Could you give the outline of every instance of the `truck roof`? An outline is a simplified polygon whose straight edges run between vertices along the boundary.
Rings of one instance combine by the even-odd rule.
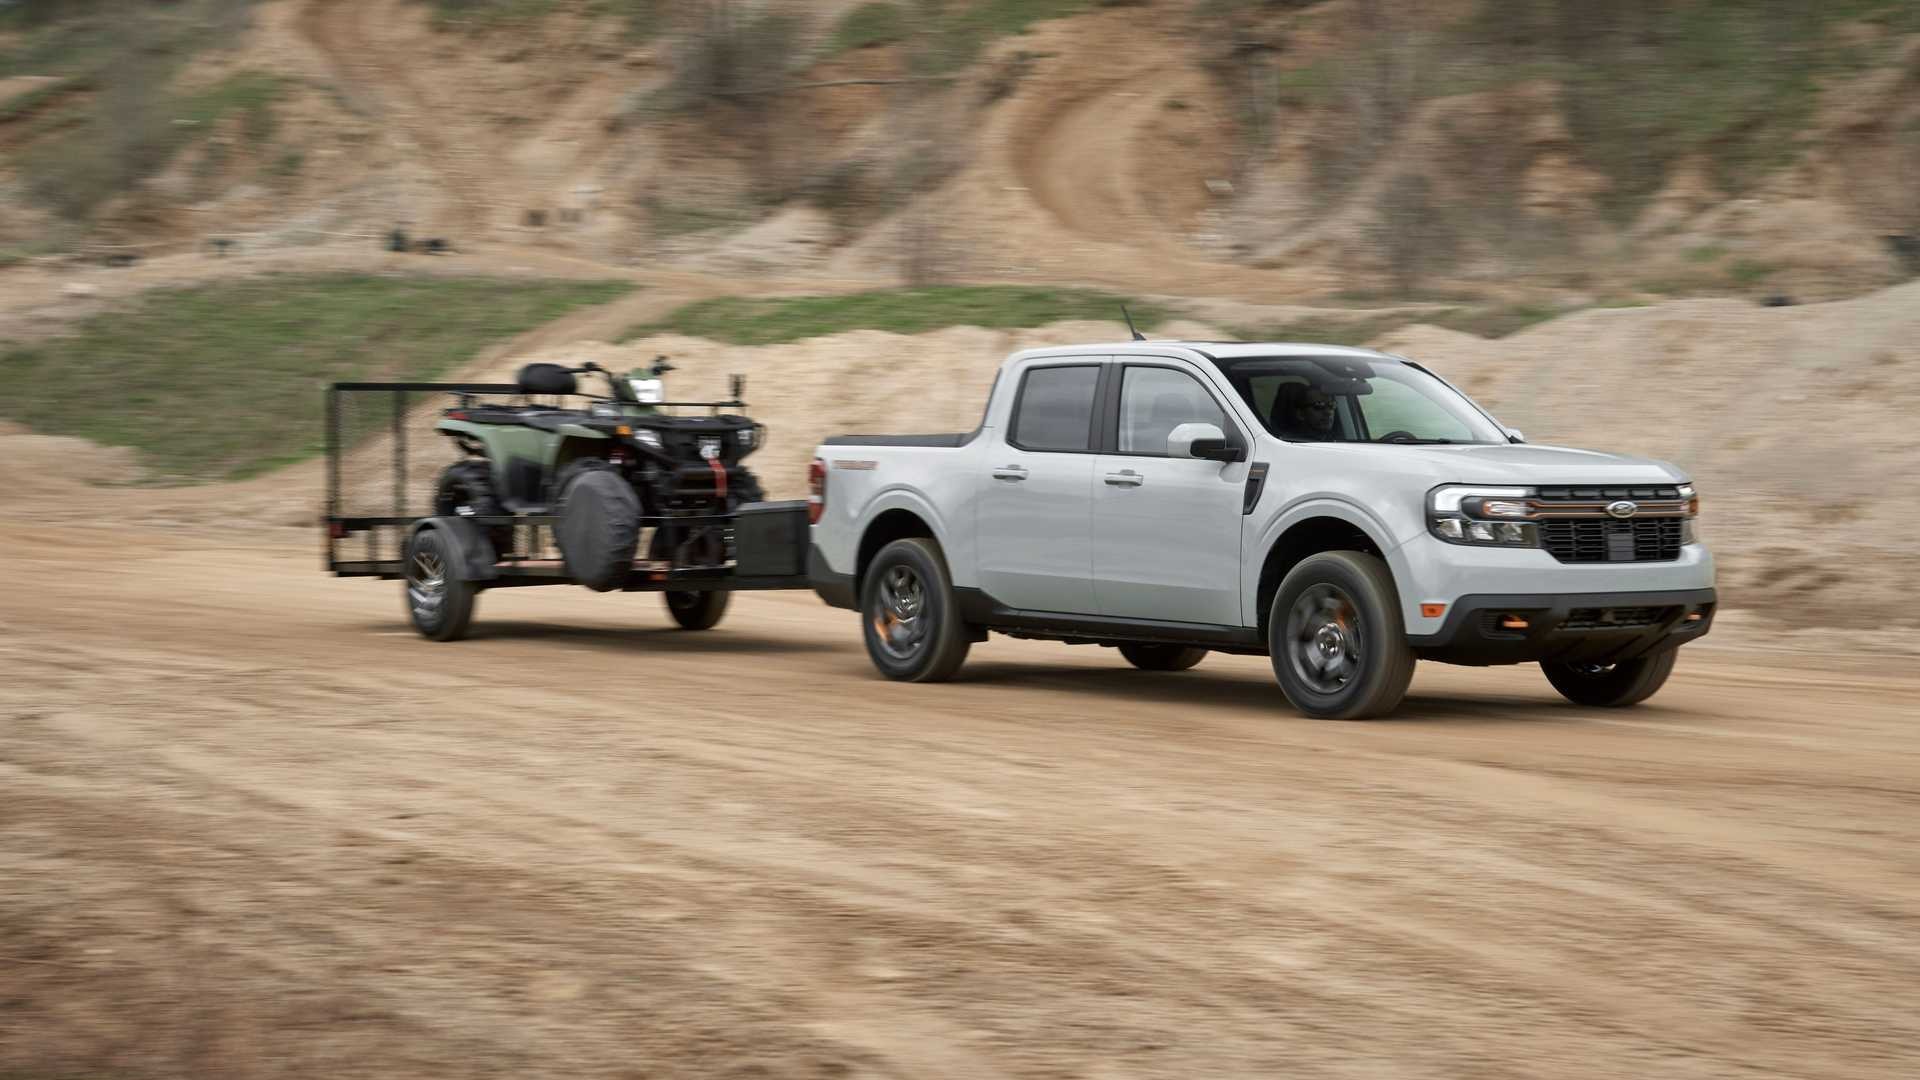
[[[1162,355],[1170,348],[1187,351],[1208,359],[1229,359],[1253,357],[1318,356],[1338,355],[1399,362],[1402,358],[1394,355],[1357,347],[1315,343],[1166,340],[1150,340],[1041,347],[1019,351],[1011,359],[1084,355]]]

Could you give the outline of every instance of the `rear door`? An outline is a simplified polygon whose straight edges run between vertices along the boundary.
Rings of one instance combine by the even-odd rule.
[[[1095,460],[1092,516],[1093,576],[1098,612],[1107,616],[1232,626],[1241,626],[1241,575],[1242,509],[1248,464],[1168,457],[1166,436],[1181,423],[1208,423],[1219,427],[1233,444],[1247,445],[1220,397],[1191,367],[1174,360],[1117,363],[1111,377],[1117,385],[1107,394],[1105,452]]]
[[[997,602],[1016,609],[1087,615],[1095,612],[1092,588],[1091,503],[1097,429],[1096,404],[1105,363],[1097,358],[1039,362],[1024,369],[1013,388],[1014,398],[1003,432],[996,431],[984,465],[977,511],[979,577],[983,589]]]

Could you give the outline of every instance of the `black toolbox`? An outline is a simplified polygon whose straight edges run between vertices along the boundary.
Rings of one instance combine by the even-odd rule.
[[[804,500],[744,504],[736,510],[734,516],[734,535],[736,558],[735,575],[746,577],[805,575],[809,540],[808,503]]]

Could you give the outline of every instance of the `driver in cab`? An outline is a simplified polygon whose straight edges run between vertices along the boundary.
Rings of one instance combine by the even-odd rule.
[[[1331,396],[1317,386],[1302,382],[1289,382],[1281,385],[1272,412],[1272,426],[1276,434],[1283,439],[1313,441],[1337,440],[1335,402]]]

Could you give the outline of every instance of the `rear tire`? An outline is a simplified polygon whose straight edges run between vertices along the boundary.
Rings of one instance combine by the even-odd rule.
[[[1678,649],[1669,650],[1604,667],[1543,661],[1541,666],[1549,681],[1561,695],[1574,704],[1592,707],[1626,707],[1640,703],[1655,694],[1669,678],[1677,660]]]
[[[470,459],[455,463],[444,470],[436,488],[435,511],[436,516],[479,517],[501,516],[506,513],[494,492],[491,463],[483,459]],[[513,529],[509,526],[495,526],[486,530],[487,539],[493,545],[496,561],[511,552],[513,545]]]
[[[717,591],[670,591],[663,594],[667,610],[677,624],[684,630],[701,631],[711,629],[721,621],[729,605],[731,592]]]
[[[411,537],[403,554],[403,598],[412,624],[422,636],[435,641],[453,641],[466,637],[470,626],[478,590],[466,578],[455,547],[436,528],[422,528]]]
[[[1415,657],[1407,640],[1396,591],[1386,564],[1376,556],[1356,551],[1331,551],[1309,556],[1284,577],[1271,606],[1268,632],[1271,661],[1279,684],[1290,703],[1309,716],[1327,719],[1361,719],[1390,714],[1403,700],[1415,668]]]
[[[1208,649],[1165,644],[1128,643],[1117,645],[1119,653],[1135,668],[1147,671],[1174,672],[1187,670],[1198,664],[1208,653]]]
[[[944,558],[937,542],[929,538],[908,538],[889,543],[872,559],[862,583],[861,594],[865,646],[875,667],[889,679],[912,682],[941,682],[952,678],[964,664],[972,641],[960,617]]]

